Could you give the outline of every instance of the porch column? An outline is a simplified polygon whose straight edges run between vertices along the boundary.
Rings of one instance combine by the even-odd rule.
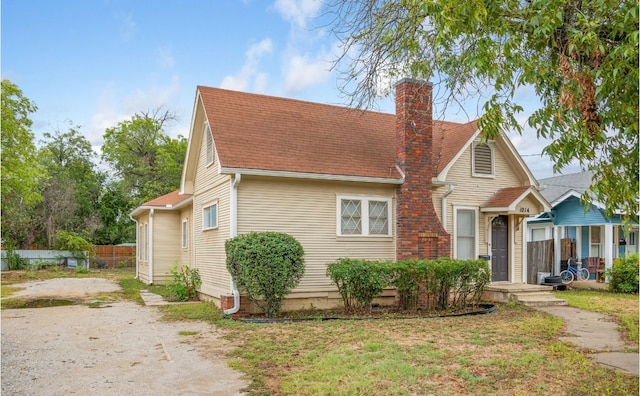
[[[561,244],[560,240],[561,230],[561,226],[554,226],[553,229],[554,251],[553,275],[559,275],[560,271],[561,253]]]
[[[614,233],[613,224],[605,224],[604,229],[605,227],[604,242],[604,249],[605,269],[611,269],[613,264],[613,255]]]

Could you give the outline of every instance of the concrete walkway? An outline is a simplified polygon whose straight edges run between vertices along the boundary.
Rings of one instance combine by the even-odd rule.
[[[636,346],[626,344],[622,339],[619,332],[617,323],[609,317],[601,314],[567,306],[548,306],[544,307],[536,307],[536,309],[562,318],[565,324],[565,332],[560,339],[574,344],[587,351],[595,362],[639,377],[640,356],[638,352],[622,352],[628,349],[637,349]]]

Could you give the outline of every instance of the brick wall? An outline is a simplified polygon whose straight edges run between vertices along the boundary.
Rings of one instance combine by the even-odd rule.
[[[398,165],[405,174],[405,182],[398,187],[397,211],[396,215],[397,231],[396,260],[413,258],[420,259],[428,259],[449,256],[450,250],[450,236],[443,228],[433,206],[432,197],[432,179],[433,175],[432,152],[432,84],[425,82],[407,79],[403,79],[396,86],[396,152]]]

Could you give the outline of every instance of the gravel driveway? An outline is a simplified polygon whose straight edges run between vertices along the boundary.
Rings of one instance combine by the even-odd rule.
[[[2,310],[1,335],[2,358],[1,363],[1,395],[242,395],[241,390],[249,384],[240,378],[242,374],[229,368],[223,354],[232,347],[214,326],[202,321],[162,322],[157,307],[140,306],[132,302],[113,302],[99,308],[77,305],[31,309]],[[110,280],[93,278],[81,279],[66,278],[26,283],[14,286],[26,288],[13,295],[31,298],[91,299],[94,294],[119,290],[119,286]],[[181,331],[198,334],[180,336]]]

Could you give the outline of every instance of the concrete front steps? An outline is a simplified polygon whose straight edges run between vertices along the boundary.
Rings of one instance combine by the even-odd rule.
[[[558,298],[552,293],[553,287],[549,286],[524,284],[516,284],[504,282],[495,282],[485,287],[485,290],[482,297],[483,301],[507,303],[512,302],[534,307],[547,306],[557,306],[568,305],[566,301]]]

